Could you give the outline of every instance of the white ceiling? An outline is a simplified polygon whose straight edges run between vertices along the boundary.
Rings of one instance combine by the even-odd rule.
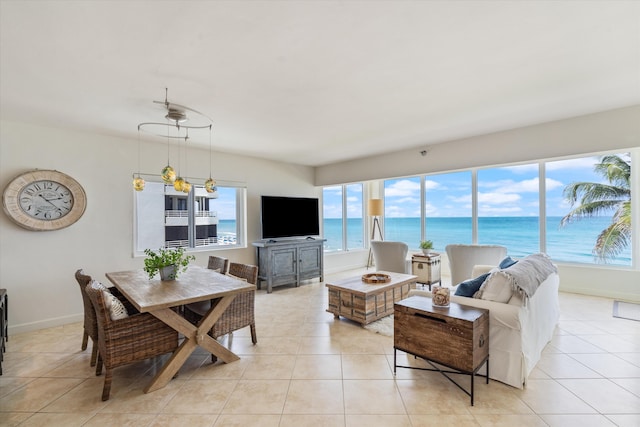
[[[319,165],[528,125],[640,103],[640,1],[114,1],[0,1],[0,118],[81,130],[136,139],[138,122],[163,120],[163,108],[151,101],[164,99],[165,87],[169,87],[169,101],[189,106],[213,118],[213,149],[307,165]],[[209,146],[208,133],[192,136],[190,142]]]

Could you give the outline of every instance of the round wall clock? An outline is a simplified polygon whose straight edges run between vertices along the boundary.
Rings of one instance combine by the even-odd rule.
[[[41,231],[55,230],[67,227],[76,222],[84,213],[86,206],[86,194],[81,185],[73,178],[63,173],[53,170],[35,170],[21,174],[10,182],[3,191],[3,207],[8,216],[20,226],[30,230]]]

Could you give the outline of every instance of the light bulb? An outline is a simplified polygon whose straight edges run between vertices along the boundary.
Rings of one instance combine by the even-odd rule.
[[[135,191],[141,191],[144,189],[145,185],[145,181],[139,176],[133,179],[133,187]]]
[[[162,169],[161,176],[162,180],[167,184],[169,184],[175,182],[176,178],[176,174],[174,169],[169,165],[168,165]]]

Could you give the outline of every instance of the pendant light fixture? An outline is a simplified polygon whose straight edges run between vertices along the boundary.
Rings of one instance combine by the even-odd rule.
[[[209,128],[209,143],[210,159],[209,157],[210,163],[209,178],[205,181],[204,185],[207,192],[208,193],[212,193],[216,191],[217,190],[216,185],[216,181],[211,177],[212,173],[211,171],[212,169],[212,144],[211,137],[212,125],[210,125]]]
[[[165,184],[173,185],[175,190],[187,193],[191,190],[191,184],[176,173],[175,169],[170,164],[170,143],[171,139],[184,139],[185,143],[185,167],[186,165],[186,153],[187,149],[186,144],[189,138],[189,130],[202,130],[209,128],[210,158],[211,159],[211,140],[212,123],[211,119],[198,111],[180,104],[173,103],[168,101],[168,89],[165,87],[165,101],[153,101],[153,102],[164,106],[166,110],[165,118],[168,122],[146,122],[138,124],[138,133],[145,131],[160,137],[164,133],[162,127],[166,127],[167,149],[167,165],[162,169],[160,177]],[[138,168],[138,176],[134,178],[134,187],[137,191],[141,191],[144,187],[144,180],[140,177],[139,166]],[[211,160],[210,161],[210,174],[209,178],[205,183],[205,188],[211,188],[211,192],[215,191],[215,182],[211,177]],[[196,120],[203,124],[189,125],[184,123],[189,120],[187,112],[192,113],[197,116]],[[180,157],[181,148],[179,143],[178,148],[178,153]],[[175,135],[171,135],[171,129],[175,129]],[[180,167],[180,161],[178,161],[178,171]]]
[[[137,178],[134,174],[133,185],[133,187],[135,191],[141,191],[144,189],[145,183],[144,179],[140,177],[140,163],[141,155],[140,144],[141,146],[140,139],[140,129],[138,129],[138,169]]]

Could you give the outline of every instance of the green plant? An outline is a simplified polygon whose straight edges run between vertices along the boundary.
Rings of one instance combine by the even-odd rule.
[[[144,261],[144,271],[149,275],[149,279],[152,279],[161,268],[172,265],[176,266],[175,278],[177,278],[178,274],[186,270],[190,261],[195,260],[195,256],[191,255],[186,255],[184,248],[180,247],[178,248],[160,248],[156,251],[149,249],[145,249],[144,252],[147,257]]]
[[[419,246],[421,249],[425,249],[432,250],[433,248],[433,242],[430,240],[423,240],[425,241],[421,241]]]
[[[600,162],[594,165],[594,171],[607,180],[609,184],[602,182],[575,182],[568,185],[564,188],[564,198],[571,204],[572,210],[561,219],[560,226],[563,227],[576,220],[607,214],[613,211],[611,222],[609,226],[600,232],[596,240],[592,253],[600,260],[604,262],[614,257],[631,244],[631,158],[627,155],[606,155],[601,157]]]

